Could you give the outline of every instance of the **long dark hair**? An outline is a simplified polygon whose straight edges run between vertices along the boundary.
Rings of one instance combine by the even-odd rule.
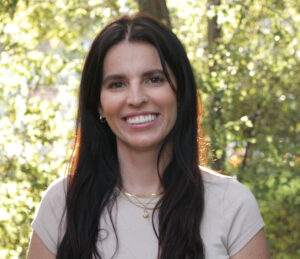
[[[160,259],[204,258],[204,250],[200,233],[200,226],[204,205],[203,184],[199,167],[199,152],[197,140],[197,133],[199,129],[196,85],[191,67],[183,47],[177,37],[164,25],[154,19],[142,14],[136,14],[132,16],[123,16],[115,20],[105,27],[95,39],[92,44],[85,63],[81,79],[75,143],[75,153],[70,174],[66,202],[66,232],[58,248],[57,258],[101,258],[97,250],[97,244],[99,229],[99,220],[105,208],[110,206],[116,184],[120,182],[120,177],[115,135],[106,123],[100,123],[98,111],[102,81],[103,61],[108,50],[113,46],[124,40],[131,42],[147,42],[151,44],[157,49],[165,74],[177,96],[178,112],[176,123],[161,150],[160,155],[167,142],[172,140],[173,156],[169,164],[162,174],[161,183],[165,191],[163,196],[157,205],[159,224],[153,228],[158,238],[159,248],[158,255]],[[167,69],[167,64],[176,77],[177,88],[175,89],[171,82]]]

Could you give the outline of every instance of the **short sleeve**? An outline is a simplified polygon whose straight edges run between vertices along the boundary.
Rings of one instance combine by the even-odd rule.
[[[256,233],[264,227],[264,223],[260,213],[258,205],[256,200],[254,196],[249,189],[237,181],[231,178],[228,179],[229,183],[227,189],[224,195],[224,211],[225,223],[227,230],[227,247],[229,256],[232,256],[238,252],[253,238]]]
[[[60,178],[49,186],[44,195],[37,211],[36,212],[35,217],[31,225],[40,238],[46,246],[53,254],[57,255],[57,247],[63,236],[63,232],[65,228],[64,215],[65,206],[66,188],[66,178]]]

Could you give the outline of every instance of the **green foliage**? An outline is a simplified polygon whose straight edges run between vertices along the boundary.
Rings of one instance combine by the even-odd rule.
[[[75,113],[77,107],[76,98],[82,64],[91,40],[109,19],[118,14],[120,8],[128,9],[125,5],[120,7],[112,1],[99,1],[92,3],[80,1],[60,1],[55,3],[46,1],[15,1],[5,3],[7,8],[0,8],[1,23],[0,28],[0,138],[0,175],[1,179],[0,188],[1,192],[0,229],[0,258],[25,258],[31,231],[30,224],[42,193],[53,180],[66,172],[66,165],[71,153]],[[9,6],[12,12],[6,12]]]
[[[300,125],[299,101],[300,97],[300,57],[299,46],[300,36],[298,28],[300,24],[299,15],[299,5],[286,1],[257,1],[223,1],[222,5],[215,7],[208,12],[208,16],[218,14],[218,23],[223,32],[216,45],[208,46],[206,36],[198,39],[198,50],[193,50],[192,58],[199,84],[199,91],[203,98],[205,115],[203,124],[210,141],[214,158],[218,160],[213,163],[215,168],[236,176],[242,182],[250,187],[258,199],[265,222],[267,234],[273,258],[298,258],[300,254],[300,245],[295,241],[300,239],[300,205],[299,201],[300,187],[299,139]],[[185,39],[186,43],[190,45],[189,40],[196,41],[195,36],[200,33],[196,30],[194,35],[190,35],[189,39]],[[187,20],[188,25],[196,18],[192,17]],[[189,5],[194,8],[195,2],[191,1]],[[198,17],[198,21],[206,21],[202,18]]]
[[[223,0],[221,5],[206,11],[206,0],[188,1],[173,0],[167,2],[174,31],[184,43],[193,66],[204,105],[204,129],[212,150],[211,156],[214,167],[232,175],[251,188],[258,200],[265,221],[268,240],[273,258],[299,258],[300,247],[297,242],[300,238],[300,169],[299,135],[300,129],[299,101],[300,97],[300,38],[299,1],[254,0],[236,1]],[[42,193],[55,178],[65,173],[72,146],[77,91],[83,61],[91,41],[108,20],[124,12],[129,13],[137,10],[137,1],[85,1],[73,0],[52,2],[48,1],[19,1],[1,1],[0,14],[0,188],[1,193],[0,224],[0,258],[25,258],[31,230],[30,224]],[[207,46],[207,18],[217,14],[222,34],[215,46]]]

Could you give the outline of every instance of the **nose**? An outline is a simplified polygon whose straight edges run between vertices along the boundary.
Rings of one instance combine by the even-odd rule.
[[[130,86],[128,89],[127,100],[127,104],[129,105],[136,106],[140,106],[148,101],[148,98],[145,89],[140,85],[136,83],[135,83],[131,85]]]

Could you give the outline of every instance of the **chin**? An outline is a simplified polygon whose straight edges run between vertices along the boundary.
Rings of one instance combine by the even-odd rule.
[[[135,141],[134,143],[130,143],[131,148],[139,150],[152,150],[150,149],[157,150],[155,149],[160,148],[161,144],[161,143],[149,141],[149,139],[147,140]]]

